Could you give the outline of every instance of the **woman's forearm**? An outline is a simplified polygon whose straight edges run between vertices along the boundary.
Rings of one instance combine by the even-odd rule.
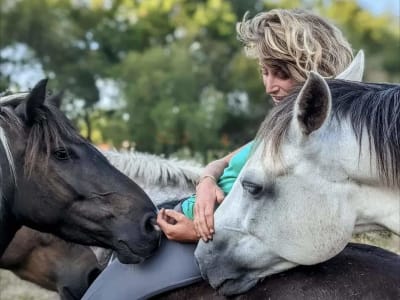
[[[222,158],[211,162],[205,167],[200,177],[199,182],[199,183],[203,180],[201,179],[210,178],[214,178],[217,184],[219,178],[220,178],[224,170],[228,165],[231,159],[242,147],[241,147]]]
[[[228,162],[223,158],[211,162],[205,167],[201,175],[198,184],[202,181],[207,178],[214,178],[215,181],[218,181],[229,162]]]

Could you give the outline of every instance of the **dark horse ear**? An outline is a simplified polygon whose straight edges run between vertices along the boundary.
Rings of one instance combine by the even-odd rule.
[[[43,79],[37,83],[27,96],[26,100],[19,105],[16,109],[16,113],[22,117],[25,122],[28,126],[32,126],[36,119],[37,115],[39,111],[38,108],[43,105],[46,97],[46,87],[48,79]]]

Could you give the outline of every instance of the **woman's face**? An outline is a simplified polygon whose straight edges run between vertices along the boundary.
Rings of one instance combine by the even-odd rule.
[[[279,103],[283,98],[283,97],[287,96],[296,83],[296,82],[290,75],[288,71],[286,71],[278,66],[274,66],[263,65],[261,68],[262,78],[267,94],[270,94],[275,104]]]

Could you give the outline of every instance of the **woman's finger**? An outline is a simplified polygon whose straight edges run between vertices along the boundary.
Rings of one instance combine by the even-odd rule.
[[[201,222],[201,213],[199,213],[199,217],[194,221],[196,231],[200,236],[202,240],[206,242],[208,240],[206,232],[204,230],[203,226]]]
[[[224,201],[225,196],[224,192],[219,188],[217,188],[216,191],[216,200],[219,204],[222,203],[223,199]]]
[[[179,221],[182,220],[183,214],[171,209],[166,209],[168,210],[164,210],[165,215],[175,220],[175,221]]]
[[[160,211],[157,217],[157,223],[160,227],[163,232],[166,233],[167,230],[169,225],[167,221],[165,219],[164,215],[162,211]]]
[[[201,230],[203,239],[208,240],[210,236],[208,224],[207,226],[207,220],[205,210],[204,208],[200,214],[200,218],[199,223]]]
[[[207,228],[208,238],[211,239],[214,232],[214,207],[207,206],[209,207],[205,208],[205,216]]]

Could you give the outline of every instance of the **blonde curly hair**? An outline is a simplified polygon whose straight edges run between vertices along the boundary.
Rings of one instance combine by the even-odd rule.
[[[337,75],[346,69],[353,59],[352,49],[349,43],[343,36],[340,30],[320,17],[307,11],[296,9],[292,10],[278,9],[274,9],[267,12],[260,13],[250,19],[246,20],[247,14],[245,14],[242,22],[238,23],[236,29],[238,34],[238,38],[245,44],[245,52],[251,57],[258,58],[261,65],[273,66],[277,65],[289,71],[290,76],[297,82],[301,82],[305,81],[310,71],[314,71],[325,77],[331,77]]]

